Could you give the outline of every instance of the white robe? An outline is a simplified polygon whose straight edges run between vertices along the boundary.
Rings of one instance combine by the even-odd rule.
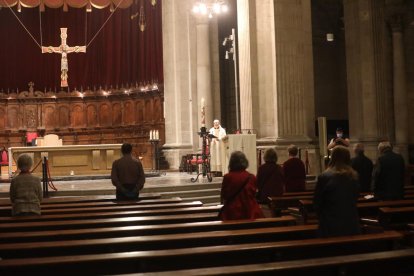
[[[211,171],[223,171],[222,168],[223,164],[225,151],[224,148],[224,143],[220,140],[226,136],[226,132],[225,129],[220,126],[217,130],[214,127],[209,130],[209,133],[217,137],[218,138],[212,138],[210,144],[210,167]]]

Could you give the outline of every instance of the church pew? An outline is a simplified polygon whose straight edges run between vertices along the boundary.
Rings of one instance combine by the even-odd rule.
[[[134,236],[153,235],[180,233],[188,233],[227,230],[247,229],[294,225],[296,221],[294,217],[290,216],[285,216],[276,218],[265,218],[253,220],[216,221],[211,221],[184,223],[175,224],[153,225],[114,227],[83,229],[63,230],[41,231],[11,232],[0,234],[0,243],[34,242],[37,241],[52,241],[78,239],[108,238]],[[302,228],[302,237],[307,233],[313,236],[316,230],[316,225],[308,225]]]
[[[211,213],[187,214],[164,216],[131,217],[119,218],[96,219],[86,220],[72,220],[46,221],[3,223],[0,224],[0,232],[30,231],[49,230],[72,229],[80,229],[102,227],[116,227],[123,226],[146,225],[163,224],[184,223],[191,222],[212,221],[217,220],[217,212]]]
[[[384,207],[395,207],[414,206],[414,200],[410,199],[405,200],[381,201],[358,203],[357,205],[360,217],[377,217],[379,210],[379,208]],[[316,216],[314,209],[313,200],[300,200],[300,211],[302,215],[304,222],[307,223],[309,219]]]
[[[155,276],[178,275],[182,276],[197,275],[260,275],[276,275],[280,276],[301,275],[322,275],[326,276],[349,275],[411,275],[414,271],[414,248],[406,249],[368,253],[356,254],[352,254],[340,256],[327,257],[276,262],[270,262],[255,264],[250,264],[202,268],[196,269],[179,270],[160,272],[152,272],[136,274],[124,274],[127,276],[133,276],[137,275],[148,276]]]
[[[177,203],[182,202],[182,199],[178,197],[169,198],[165,199],[162,198],[158,199],[147,200],[131,201],[119,201],[97,202],[74,203],[64,204],[53,204],[41,205],[42,210],[56,209],[79,208],[97,207],[114,206],[141,205],[162,204],[166,204]],[[11,215],[11,205],[6,207],[0,207],[0,216],[7,216]]]
[[[212,206],[204,207],[202,206],[200,207],[173,208],[165,209],[141,210],[137,211],[129,211],[107,212],[88,212],[80,213],[58,214],[44,215],[36,216],[32,216],[0,217],[0,223],[10,223],[33,222],[47,221],[78,220],[84,220],[97,219],[110,218],[133,217],[158,216],[167,215],[192,214],[201,213],[210,213],[214,212],[218,213],[222,206]]]
[[[30,257],[88,254],[117,252],[143,250],[176,249],[181,248],[201,246],[211,246],[231,244],[241,244],[259,242],[272,242],[284,240],[298,240],[302,235],[314,234],[308,238],[315,238],[315,230],[309,231],[309,228],[297,226],[288,226],[284,227],[261,228],[232,230],[212,231],[200,233],[185,233],[158,235],[123,237],[118,238],[88,239],[60,241],[30,242],[32,243],[14,243],[0,244],[0,256],[2,259],[19,258],[26,258]],[[376,233],[380,235],[385,233]],[[305,233],[301,232],[305,229]]]
[[[43,198],[42,203],[42,205],[51,204],[58,204],[67,203],[65,204],[74,203],[97,202],[115,201],[115,195],[104,195],[102,196],[96,195],[94,196],[77,196],[63,197],[59,197]],[[157,193],[147,193],[143,194],[140,194],[139,199],[142,200],[157,199],[161,198],[161,195]],[[0,199],[0,206],[10,206],[11,204],[10,199],[8,198],[6,199]]]
[[[405,228],[409,223],[414,223],[414,206],[410,206],[412,207],[399,207],[393,208],[387,207],[379,208],[379,214],[378,218],[379,224],[385,228],[388,228],[393,227],[391,228],[401,227]]]
[[[225,244],[218,246],[204,245],[200,247],[169,249],[163,247],[159,250],[112,253],[100,253],[88,255],[81,251],[82,255],[64,256],[36,257],[17,259],[3,259],[0,263],[0,270],[6,273],[21,274],[27,272],[42,274],[56,273],[68,275],[81,271],[87,274],[100,274],[142,272],[201,267],[207,267],[215,265],[238,265],[252,263],[261,263],[278,260],[278,261],[287,260],[312,258],[364,252],[371,252],[394,249],[394,244],[402,239],[402,235],[394,231],[388,231],[383,233],[327,238],[312,239],[289,241],[263,241],[246,244]]]
[[[300,200],[313,200],[313,194],[311,195],[287,196],[268,197],[269,203],[269,207],[272,212],[273,216],[278,216],[283,212],[281,211],[286,209],[291,208],[291,212],[295,208],[294,213],[298,213],[299,211],[300,204]],[[371,199],[367,199],[362,196],[358,199],[358,202],[368,202],[375,201],[375,199],[369,198]]]
[[[203,203],[200,201],[193,201],[191,202],[184,202],[165,204],[138,205],[126,205],[108,206],[98,207],[76,208],[54,209],[48,209],[42,210],[42,215],[61,214],[71,214],[93,212],[112,212],[142,210],[166,209],[174,208],[197,207],[203,206]]]

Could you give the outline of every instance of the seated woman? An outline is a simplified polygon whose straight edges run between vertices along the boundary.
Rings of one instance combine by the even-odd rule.
[[[256,177],[246,171],[248,165],[248,161],[244,153],[237,151],[232,153],[229,162],[229,174],[224,175],[222,184],[221,197],[222,204],[224,204],[219,216],[223,220],[252,219],[260,218],[264,217],[262,212],[255,198],[256,188]]]
[[[23,154],[19,156],[17,162],[17,166],[20,171],[19,175],[12,179],[10,187],[10,199],[12,203],[12,216],[35,215],[41,215],[40,204],[43,198],[41,183],[40,179],[34,176],[29,172],[33,164],[33,160],[28,154]]]
[[[278,157],[276,151],[273,149],[267,149],[264,155],[264,159],[265,163],[260,166],[258,170],[257,176],[258,188],[258,193],[257,198],[260,203],[266,204],[269,196],[280,196],[284,193],[285,185],[285,181],[283,173],[281,166],[277,164]]]
[[[351,168],[350,153],[346,147],[340,146],[336,146],[332,152],[331,158],[328,169],[319,176],[316,185],[314,197],[314,204],[319,220],[319,232],[320,236],[325,237],[360,234],[360,230],[359,219],[357,207],[357,201],[359,194],[358,180],[357,173]]]

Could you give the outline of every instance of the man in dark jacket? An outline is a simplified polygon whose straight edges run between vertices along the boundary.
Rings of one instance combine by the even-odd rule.
[[[360,187],[360,192],[370,192],[371,190],[372,175],[373,167],[373,163],[369,158],[365,156],[364,151],[364,146],[362,143],[359,143],[355,144],[354,149],[355,157],[351,159],[351,165],[354,170],[357,171],[358,175],[358,179]]]
[[[123,200],[138,199],[139,191],[143,188],[145,181],[145,176],[141,162],[136,159],[132,157],[132,144],[124,143],[121,148],[122,158],[119,159],[113,162],[112,166],[111,177],[112,183],[116,188],[116,196],[117,200]]]
[[[373,178],[374,193],[376,198],[383,200],[395,200],[402,199],[404,194],[404,181],[405,165],[403,157],[399,154],[393,152],[391,144],[388,142],[381,142],[378,147],[380,154],[374,169]]]

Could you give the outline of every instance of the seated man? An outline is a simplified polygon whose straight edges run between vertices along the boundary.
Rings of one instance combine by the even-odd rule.
[[[138,199],[139,191],[143,188],[145,181],[145,176],[141,162],[132,157],[132,145],[128,143],[124,143],[121,148],[122,157],[119,159],[114,161],[112,165],[111,177],[112,183],[116,188],[116,200],[125,200]]]
[[[41,183],[41,179],[31,174],[30,170],[33,164],[33,160],[28,154],[23,154],[19,156],[17,162],[17,166],[20,171],[20,174],[12,179],[10,187],[10,200],[12,203],[12,216],[38,215],[42,214],[41,213],[40,203],[43,198]]]

